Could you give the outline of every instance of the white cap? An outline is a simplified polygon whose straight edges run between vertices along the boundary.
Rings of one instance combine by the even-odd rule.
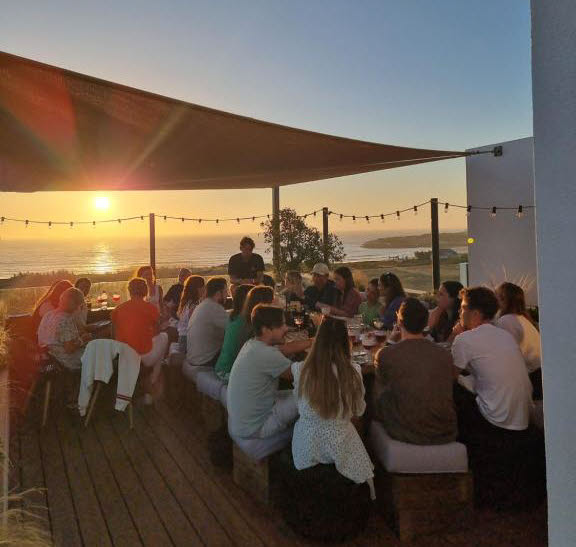
[[[329,275],[330,271],[327,265],[323,263],[318,263],[316,264],[315,264],[312,270],[312,274],[325,275]]]

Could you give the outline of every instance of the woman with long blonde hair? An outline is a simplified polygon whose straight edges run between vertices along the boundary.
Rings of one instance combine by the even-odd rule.
[[[298,401],[299,417],[294,429],[292,448],[295,467],[300,470],[320,464],[334,464],[339,473],[358,484],[368,482],[373,496],[373,466],[360,437],[351,420],[365,412],[364,389],[360,366],[352,363],[346,323],[344,319],[326,316],[320,325],[314,343],[306,360],[292,365],[294,380],[294,392]]]

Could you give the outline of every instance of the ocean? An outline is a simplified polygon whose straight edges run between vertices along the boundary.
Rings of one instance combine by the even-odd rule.
[[[0,240],[0,278],[7,278],[19,273],[67,270],[77,274],[86,273],[104,273],[117,271],[148,263],[149,257],[149,244],[147,239],[136,239],[45,240]],[[240,237],[236,234],[202,235],[159,237],[156,244],[157,266],[178,266],[182,265],[196,267],[216,266],[227,263],[230,256],[237,252]],[[416,251],[429,250],[428,248],[368,249],[362,247],[362,243],[377,237],[401,235],[393,232],[384,233],[380,232],[343,232],[338,234],[343,242],[347,261],[353,262],[388,259],[394,257],[413,257]],[[266,252],[263,238],[252,235],[257,243],[256,252],[262,254],[267,262],[271,262],[271,254]]]

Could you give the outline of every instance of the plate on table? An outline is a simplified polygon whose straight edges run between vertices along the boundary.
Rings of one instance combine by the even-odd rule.
[[[90,323],[86,326],[89,327],[91,331],[92,330],[98,330],[106,327],[110,325],[111,324],[111,320],[104,320],[100,321],[97,321],[93,323]]]

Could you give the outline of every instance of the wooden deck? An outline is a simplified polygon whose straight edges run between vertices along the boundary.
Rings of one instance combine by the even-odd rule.
[[[134,414],[134,430],[129,429],[127,417],[110,410],[113,401],[104,397],[96,409],[93,423],[86,429],[78,418],[63,409],[52,413],[45,428],[40,429],[34,416],[14,431],[11,438],[12,486],[16,490],[36,489],[25,496],[24,507],[38,515],[58,546],[131,545],[219,545],[280,546],[307,544],[289,531],[274,510],[258,504],[234,485],[230,471],[210,464],[208,437],[197,413],[181,409],[175,410],[163,402],[151,407],[136,406]],[[543,505],[537,510],[516,515],[476,512],[474,526],[469,530],[420,540],[413,545],[439,546],[450,545],[511,545],[534,546],[546,545],[546,513]],[[381,516],[374,514],[364,535],[349,545],[406,545],[398,541]]]

